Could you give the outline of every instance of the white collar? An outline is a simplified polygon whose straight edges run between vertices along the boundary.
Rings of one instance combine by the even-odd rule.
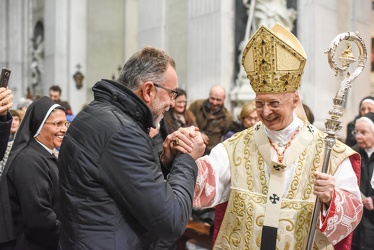
[[[368,156],[369,159],[374,151],[374,148],[369,148],[371,149],[364,149]]]
[[[269,128],[265,127],[265,132],[268,137],[274,142],[285,144],[288,142],[298,128],[300,129],[302,126],[302,122],[297,116],[294,112],[293,114],[293,120],[290,125],[285,128],[282,130],[277,131],[268,129]]]
[[[35,138],[36,141],[42,146],[51,154],[53,153],[53,149],[48,148],[48,147],[41,142]]]

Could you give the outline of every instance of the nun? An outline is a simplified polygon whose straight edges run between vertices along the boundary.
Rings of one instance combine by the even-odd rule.
[[[361,249],[359,250],[373,249],[374,245],[374,206],[373,202],[374,198],[374,189],[370,182],[373,178],[374,170],[374,113],[369,112],[356,120],[354,133],[357,144],[351,148],[355,150],[360,154],[361,158],[360,189],[362,197],[362,201],[364,206],[363,216],[353,235],[352,250]]]
[[[35,101],[29,106],[17,132],[10,154],[0,181],[0,249],[57,249],[59,235],[61,224],[57,216],[59,207],[59,185],[57,159],[54,153],[60,146],[69,125],[66,119],[65,109],[46,96]]]

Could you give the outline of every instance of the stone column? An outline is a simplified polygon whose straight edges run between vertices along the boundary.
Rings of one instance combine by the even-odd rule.
[[[45,74],[44,94],[48,96],[49,87],[53,85],[59,85],[62,90],[61,99],[70,103],[74,114],[77,114],[86,102],[87,96],[87,78],[83,80],[83,87],[80,89],[77,88],[73,76],[78,70],[77,65],[80,65],[80,71],[86,77],[87,62],[86,58],[87,44],[86,38],[87,34],[87,0],[81,0],[78,1],[74,0],[62,1],[54,0],[45,1],[45,20],[49,20],[45,24],[45,71],[49,73]]]
[[[45,1],[44,12],[44,20],[48,20],[44,23],[45,35],[45,73],[44,90],[44,94],[48,96],[49,87],[53,85],[59,85],[62,90],[61,100],[68,100],[69,84],[69,64],[68,66],[69,58],[69,15],[68,17],[69,12],[70,0],[68,1],[48,0],[50,1]]]
[[[12,91],[14,96],[13,101],[14,105],[12,109],[16,109],[17,100],[25,95],[27,84],[28,72],[29,72],[27,63],[29,43],[29,39],[27,25],[30,16],[28,11],[30,5],[28,1],[18,0],[5,0],[0,2],[0,69],[3,67],[7,67],[12,71],[9,83],[9,87]]]
[[[87,88],[89,85],[87,81],[87,69],[88,65],[87,56],[87,7],[87,0],[70,0],[69,8],[68,35],[68,51],[69,55],[67,63],[67,80],[65,92],[67,93],[66,100],[68,100],[73,109],[74,114],[77,114],[87,102]],[[79,71],[84,76],[83,85],[80,89],[73,77]]]
[[[227,94],[225,106],[230,109],[229,92],[233,86],[235,53],[234,42],[234,20],[235,16],[234,9],[234,1],[198,0],[190,0],[188,3],[188,14],[187,67],[187,89],[190,96],[196,99],[203,99],[208,98],[209,92],[211,87],[218,84],[222,85],[227,89]]]
[[[167,14],[165,10],[166,4],[166,0],[160,0],[156,1],[152,0],[139,0],[138,3],[138,8],[139,12],[138,19],[138,43],[139,49],[145,46],[154,46],[166,50],[166,21],[165,21]]]

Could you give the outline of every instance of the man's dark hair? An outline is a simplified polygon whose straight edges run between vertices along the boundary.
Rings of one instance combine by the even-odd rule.
[[[58,91],[61,95],[62,90],[61,89],[58,85],[54,85],[52,86],[51,86],[49,90],[52,91]]]

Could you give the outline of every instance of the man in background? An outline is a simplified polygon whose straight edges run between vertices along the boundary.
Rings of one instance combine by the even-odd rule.
[[[217,85],[211,88],[208,99],[203,99],[194,101],[190,106],[189,109],[196,117],[196,121],[204,140],[204,142],[207,146],[204,154],[209,154],[212,148],[216,145],[222,141],[226,127],[231,123],[232,119],[232,115],[224,106],[226,96],[226,92],[223,86]]]
[[[71,122],[70,117],[68,116],[73,116],[73,113],[70,105],[67,101],[63,101],[59,98],[61,98],[61,92],[62,92],[61,88],[57,85],[54,85],[50,87],[49,91],[49,95],[50,99],[54,101],[64,107],[66,110],[67,117],[69,122]]]

